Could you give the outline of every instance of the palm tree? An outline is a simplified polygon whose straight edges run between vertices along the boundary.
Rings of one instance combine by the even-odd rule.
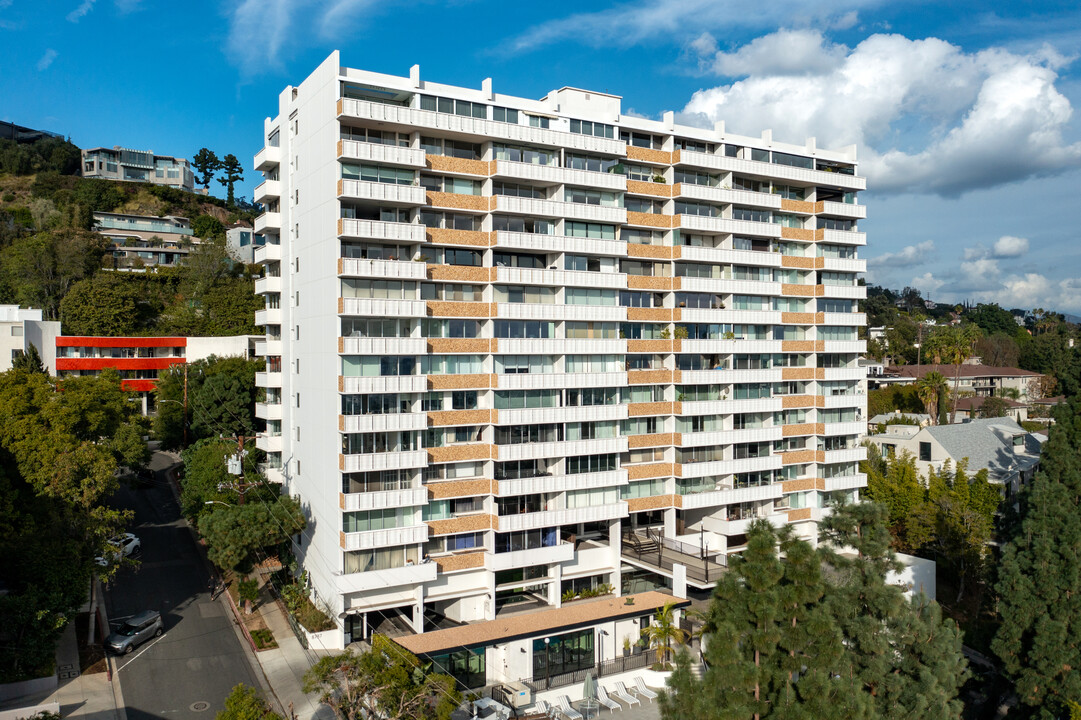
[[[669,602],[657,610],[654,616],[653,621],[646,630],[651,643],[656,649],[658,663],[663,664],[667,662],[673,642],[677,645],[683,645],[687,640],[687,632],[680,628],[674,617],[674,602]]]
[[[981,333],[979,327],[970,323],[965,325],[949,326],[942,329],[928,341],[929,347],[937,361],[941,361],[954,366],[953,395],[949,423],[954,423],[959,396],[958,391],[961,365],[972,355],[976,342],[980,339]]]
[[[931,424],[935,426],[938,422],[939,397],[944,397],[947,390],[947,378],[935,370],[926,374],[915,383],[917,394],[925,409],[930,416]]]

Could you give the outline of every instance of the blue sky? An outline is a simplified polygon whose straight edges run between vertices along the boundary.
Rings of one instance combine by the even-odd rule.
[[[867,178],[869,280],[897,288],[912,284],[937,301],[996,301],[1008,307],[1050,307],[1081,314],[1081,225],[1074,216],[1081,199],[1081,126],[1075,111],[1081,101],[1081,11],[1075,2],[977,3],[790,0],[784,3],[751,3],[720,0],[638,0],[600,3],[404,2],[361,0],[231,0],[166,3],[149,0],[0,0],[0,118],[68,134],[80,147],[121,145],[188,157],[204,146],[240,157],[247,167],[259,146],[263,118],[275,111],[278,91],[301,80],[335,47],[346,65],[404,76],[415,62],[430,80],[474,87],[490,75],[497,92],[539,98],[553,88],[570,85],[621,94],[625,111],[654,117],[673,109],[688,123],[708,123],[723,118],[731,131],[754,135],[771,126],[775,139],[796,142],[813,135],[824,148],[858,144],[862,171]],[[258,175],[249,169],[238,194],[250,196]]]

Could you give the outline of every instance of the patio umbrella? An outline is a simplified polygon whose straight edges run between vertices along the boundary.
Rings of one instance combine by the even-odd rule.
[[[583,688],[583,699],[587,701],[596,701],[596,696],[595,683],[591,673],[588,673],[585,678]]]

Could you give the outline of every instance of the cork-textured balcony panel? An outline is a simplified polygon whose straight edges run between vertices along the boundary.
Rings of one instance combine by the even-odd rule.
[[[642,226],[667,229],[675,226],[675,216],[659,214],[638,212],[634,211],[627,211],[627,225]]]
[[[815,489],[815,478],[805,478],[796,480],[784,481],[782,484],[782,492],[786,493],[811,490]]]
[[[672,340],[659,339],[649,340],[632,339],[627,341],[627,349],[628,353],[669,353],[673,352]],[[630,310],[628,308],[628,317]]]
[[[494,516],[487,514],[476,514],[444,520],[435,520],[425,521],[429,528],[429,535],[442,535],[492,529],[497,526],[497,520]]]
[[[781,285],[781,296],[812,297],[815,295],[815,286],[811,285],[785,283]]]
[[[782,381],[799,380],[811,380],[815,379],[815,374],[816,368],[806,368],[782,368]]]
[[[658,433],[656,434],[650,434],[634,435],[628,436],[628,447],[632,449],[638,448],[664,446],[672,446],[675,442],[675,438],[673,434],[669,433]]]
[[[825,260],[826,258],[821,256],[817,256],[813,259],[815,259],[815,268],[820,269],[824,268]]]
[[[427,449],[429,463],[435,463],[458,462],[472,460],[486,460],[495,457],[496,451],[495,446],[483,443],[464,443],[466,444]]]
[[[662,477],[668,477],[673,475],[674,467],[672,463],[652,463],[654,464],[633,465],[625,466],[628,472],[628,480],[632,480],[648,479]]]
[[[428,375],[427,381],[429,390],[448,390],[482,388],[486,389],[492,386],[492,374],[461,374],[459,375]]]
[[[798,240],[810,242],[815,240],[815,231],[811,229],[795,228],[781,226],[781,237],[784,239]]]
[[[343,471],[344,471],[344,454],[339,454],[339,469]]]
[[[428,317],[453,317],[476,318],[487,318],[491,317],[495,308],[493,304],[477,302],[441,301],[430,300],[426,301]]]
[[[631,243],[627,245],[627,257],[666,260],[671,259],[673,248],[669,246],[655,245],[648,245]]]
[[[340,547],[344,549],[346,546],[345,534],[343,531],[339,531],[339,533]]]
[[[344,493],[339,493],[339,508],[343,510],[345,509],[345,497]]]
[[[633,370],[627,372],[628,378],[628,383],[633,385],[648,384],[670,384],[673,380],[673,373],[669,370]]]
[[[815,487],[817,490],[824,491],[826,488],[826,479],[822,478],[815,478]]]
[[[444,426],[490,424],[492,410],[484,409],[470,410],[433,411],[427,413],[428,425],[433,427]]]
[[[816,203],[811,202],[786,199],[781,199],[781,207],[782,211],[812,214],[816,212]]]
[[[802,340],[790,340],[786,341],[782,341],[782,352],[788,353],[791,352],[814,352],[815,348],[815,344],[814,341]]]
[[[338,391],[340,392],[344,392],[344,376],[339,375],[338,378]]]
[[[824,352],[825,346],[824,341],[819,340],[814,342],[814,350],[817,352]]]
[[[659,402],[628,403],[628,416],[632,417],[662,415],[668,415],[672,414],[672,402]]]
[[[803,509],[790,510],[787,514],[787,518],[788,522],[793,522],[811,519],[811,508],[801,508]]]
[[[674,507],[674,495],[662,495],[641,498],[631,498],[627,499],[628,507],[629,512],[638,512],[662,508]]]
[[[485,354],[489,353],[490,342],[495,342],[482,338],[429,338],[428,343],[428,352],[439,354]]]
[[[804,257],[783,255],[781,259],[781,267],[788,268],[814,269],[815,265],[816,258],[812,257]]]
[[[801,450],[791,452],[781,453],[783,465],[804,464],[815,462],[816,454],[814,450]]]
[[[445,228],[430,228],[425,231],[428,242],[439,244],[448,244],[470,246],[487,247],[490,243],[490,233],[481,231],[461,230]]]
[[[489,210],[490,203],[488,197],[483,196],[430,191],[426,191],[426,197],[428,205],[441,208],[453,208],[485,212]]]
[[[672,279],[668,277],[654,277],[634,275],[627,275],[627,289],[636,290],[670,291],[672,287]]]
[[[815,296],[820,297],[825,295],[825,285],[815,285]]]
[[[338,339],[338,353],[344,353],[344,338],[340,337]]]
[[[672,163],[672,153],[663,151],[629,145],[626,148],[628,160],[633,160],[650,163],[668,165]]]
[[[477,552],[465,553],[434,558],[433,560],[437,565],[441,573],[471,569],[484,567],[486,552],[482,550]]]
[[[627,307],[627,314],[628,321],[635,322],[647,321],[658,322],[669,322],[672,318],[672,310],[664,308],[641,308]],[[631,340],[628,344],[633,343],[638,341]]]
[[[820,312],[815,313],[815,324],[823,324],[825,320],[824,313]]]
[[[782,409],[789,409],[810,408],[815,407],[815,396],[799,395],[793,395],[789,396],[782,396]]]
[[[430,498],[434,500],[455,497],[471,497],[494,494],[495,482],[487,478],[473,479],[436,482],[430,483],[425,486],[428,490]]]
[[[672,197],[673,187],[665,183],[660,183],[631,180],[627,180],[627,191],[629,194],[648,195],[667,198]]]
[[[782,312],[781,317],[782,324],[792,324],[809,325],[814,324],[814,313]]]
[[[338,315],[344,313],[344,300],[341,296],[337,299],[338,309],[337,308]]]
[[[796,436],[811,435],[815,434],[815,423],[803,423],[801,424],[790,424],[782,426],[782,437],[791,437]]]
[[[487,177],[490,173],[489,163],[483,161],[428,154],[425,159],[427,168],[438,171],[469,174]]]
[[[455,282],[484,283],[490,282],[493,277],[494,268],[446,265],[427,265],[427,275],[429,279]]]
[[[820,241],[824,239],[824,234],[825,230],[823,228],[819,228],[814,231],[814,241]]]
[[[345,416],[340,414],[339,415],[339,423],[338,423],[340,431],[344,431],[345,421]]]
[[[343,273],[343,258],[337,258],[337,274],[340,275]],[[338,234],[341,235],[342,233],[342,219],[338,219]]]

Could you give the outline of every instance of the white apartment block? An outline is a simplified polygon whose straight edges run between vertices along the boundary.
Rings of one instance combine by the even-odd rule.
[[[35,347],[44,367],[51,372],[55,372],[55,353],[54,340],[60,333],[60,321],[44,321],[41,309],[22,308],[17,305],[0,305],[0,373],[11,369],[15,360],[30,349],[31,344]]]
[[[266,178],[254,194],[265,209],[254,229],[267,238],[254,257],[266,269],[255,290],[267,299],[255,322],[265,327],[262,419],[270,475],[301,499],[310,520],[298,553],[318,599],[340,623],[337,643],[360,639],[381,623],[418,633],[513,616],[518,608],[561,608],[564,596],[607,583],[621,596],[659,588],[681,595],[713,586],[729,555],[742,551],[749,524],[758,517],[813,538],[832,497],[859,495],[866,397],[860,390],[860,312],[864,207],[856,201],[866,182],[855,173],[855,148],[835,151],[728,133],[722,123],[708,130],[623,115],[619,96],[564,87],[537,101],[495,93],[488,79],[476,90],[422,81],[418,66],[403,78],[341,67],[336,51],[303,82],[282,92],[254,165]],[[511,667],[505,647],[473,649],[468,663],[487,663],[487,683],[500,678],[494,667]],[[590,640],[604,659],[617,654],[617,630]],[[517,679],[546,665],[534,640]],[[434,657],[439,642],[412,643]]]

